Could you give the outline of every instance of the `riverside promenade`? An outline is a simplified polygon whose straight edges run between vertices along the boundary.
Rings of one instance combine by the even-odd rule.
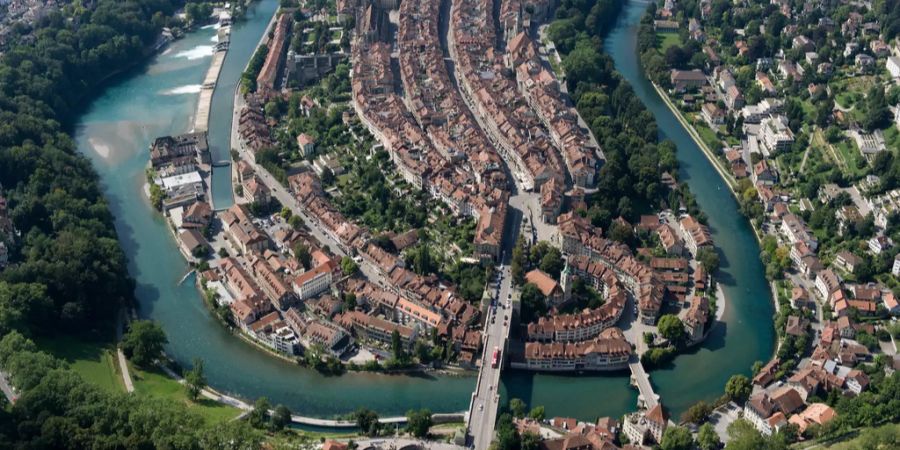
[[[208,131],[211,106],[213,96],[216,86],[228,49],[230,37],[230,27],[223,27],[219,29],[219,37],[221,40],[217,43],[210,66],[203,81],[199,95],[197,110],[194,119],[193,131]]]

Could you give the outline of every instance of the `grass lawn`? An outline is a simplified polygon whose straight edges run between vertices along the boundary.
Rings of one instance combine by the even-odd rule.
[[[660,51],[664,54],[667,49],[672,46],[681,46],[682,42],[680,37],[678,33],[674,32],[666,32],[662,33],[657,33],[657,37],[659,42],[659,47]]]
[[[897,126],[893,124],[886,129],[885,129],[883,133],[885,140],[886,146],[890,149],[896,150],[900,150],[900,132],[897,127]]]
[[[118,370],[115,357],[115,347],[109,342],[73,339],[37,339],[36,342],[39,348],[68,363],[70,367],[86,381],[96,385],[110,392],[125,392],[124,383]]]
[[[900,435],[900,424],[889,424],[874,428],[864,428],[858,433],[851,434],[852,438],[831,443],[823,443],[815,448],[825,448],[835,450],[854,450],[862,448],[870,448],[865,445],[871,445],[867,438],[860,436],[868,433],[875,432],[882,436],[893,434],[895,437]],[[795,448],[811,448],[817,445],[813,442],[800,443],[795,444]],[[882,444],[884,449],[889,448],[884,444]]]
[[[706,145],[714,152],[719,152],[723,145],[721,139],[718,138],[717,134],[704,123],[695,118],[692,124]]]
[[[187,398],[185,387],[159,370],[142,370],[130,365],[136,393],[166,399],[184,404],[192,411],[200,415],[209,423],[225,422],[235,418],[240,414],[240,410],[208,399],[202,398],[194,403]]]
[[[847,139],[848,140],[843,140],[833,146],[837,150],[844,163],[844,169],[848,174],[857,175],[861,174],[865,168],[859,170],[858,166],[859,160],[863,158],[856,146],[853,142]]]

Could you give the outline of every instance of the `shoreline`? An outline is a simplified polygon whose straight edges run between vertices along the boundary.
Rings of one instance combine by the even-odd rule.
[[[672,102],[666,93],[655,83],[647,79],[654,88],[659,96],[697,145],[710,163],[720,175],[734,198],[739,203],[739,197],[736,191],[736,186],[732,184],[733,177],[725,171],[718,160],[715,155],[702,140],[695,129],[684,117],[682,113]],[[774,282],[766,280],[768,284],[772,302],[775,309],[777,315],[779,307],[777,293]],[[762,236],[760,231],[756,225],[745,215],[741,212],[741,216],[748,222],[759,245],[762,245]],[[776,339],[776,344],[769,361],[775,358],[781,343],[781,339]],[[772,323],[774,328],[774,316]],[[722,288],[718,285],[718,289]]]

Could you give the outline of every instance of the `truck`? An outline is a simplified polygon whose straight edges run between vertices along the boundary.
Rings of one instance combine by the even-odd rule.
[[[492,358],[491,367],[496,369],[499,365],[500,351],[499,347],[495,346],[493,351]]]

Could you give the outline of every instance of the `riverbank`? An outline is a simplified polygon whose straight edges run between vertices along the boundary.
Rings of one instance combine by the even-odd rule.
[[[723,165],[724,164],[706,144],[701,138],[696,130],[687,120],[682,113],[672,101],[662,88],[655,83],[651,83],[659,96],[702,151],[706,158],[716,170],[728,187],[730,192],[739,204],[741,200],[740,195],[736,189],[738,185],[736,179],[727,170]],[[753,230],[758,242],[762,244],[762,233],[748,217],[747,219]]]

